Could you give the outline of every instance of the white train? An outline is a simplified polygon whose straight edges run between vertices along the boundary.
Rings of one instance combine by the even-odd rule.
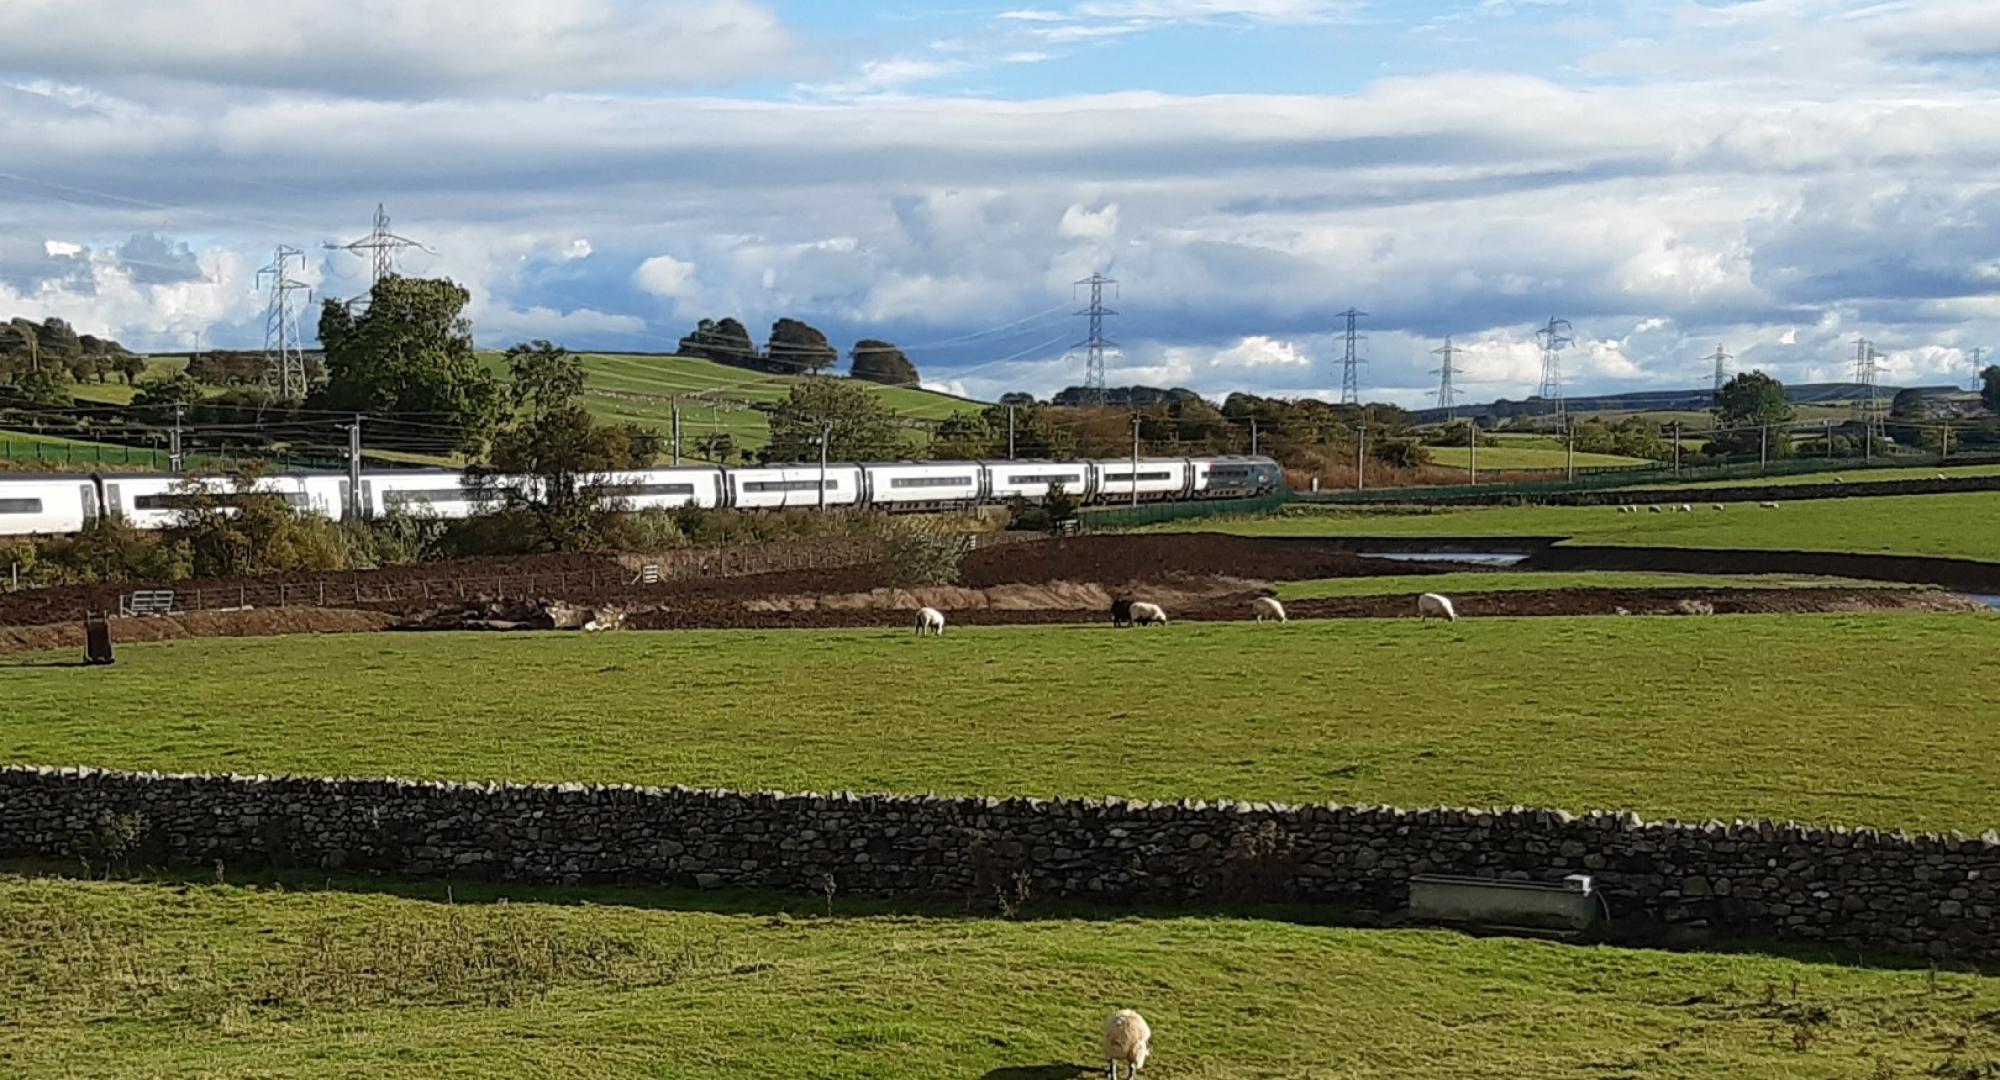
[[[1272,493],[1281,484],[1280,466],[1268,457],[1140,458],[1135,471],[1133,460],[909,462],[801,464],[748,467],[690,466],[622,472],[611,475],[619,498],[631,509],[684,507],[766,509],[862,506],[890,510],[942,510],[1006,502],[1018,497],[1038,503],[1057,484],[1086,503],[1122,504],[1136,497],[1143,502],[1249,497]],[[142,528],[162,528],[174,521],[179,485],[195,481],[225,491],[225,482],[156,474],[77,474],[10,477],[0,473],[0,536],[72,533],[99,516],[116,515]],[[373,470],[360,473],[360,513],[375,518],[399,509],[419,509],[441,517],[467,517],[480,507],[458,472],[447,470]],[[270,476],[259,481],[256,489],[279,494],[295,508],[337,518],[348,514],[350,479],[344,472],[312,472]]]

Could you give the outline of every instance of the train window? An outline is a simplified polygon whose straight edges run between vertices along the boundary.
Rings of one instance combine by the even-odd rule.
[[[133,510],[176,510],[189,507],[195,503],[186,493],[171,492],[158,494],[134,496]],[[255,494],[279,498],[293,509],[304,509],[310,502],[304,494],[296,492],[256,492]],[[213,496],[215,505],[225,507],[236,505],[236,499],[232,493],[218,493]]]
[[[1138,474],[1139,482],[1169,480],[1174,478],[1172,473],[1168,471],[1159,471],[1157,472],[1143,472]],[[1108,473],[1104,476],[1106,481],[1124,482],[1131,482],[1133,474],[1129,472],[1122,473]]]
[[[390,490],[383,493],[384,506],[393,507],[408,505],[429,505],[442,502],[464,502],[471,501],[467,492],[462,488],[413,490]]]
[[[1029,484],[1058,483],[1070,484],[1081,483],[1082,477],[1078,474],[1025,474],[1010,476],[1007,482],[1014,485]]]
[[[42,512],[43,504],[39,498],[11,498],[9,499],[0,499],[0,514],[37,514]]]
[[[695,494],[695,486],[690,483],[668,483],[664,484],[648,484],[616,485],[609,489],[612,494],[619,496],[691,496]]]
[[[972,487],[975,479],[967,476],[934,476],[932,477],[901,477],[891,478],[891,488],[899,488]]]
[[[820,489],[819,482],[812,480],[788,480],[786,481],[751,481],[743,483],[743,491],[750,493],[787,492],[794,491],[816,491]],[[839,490],[839,480],[827,479],[824,484],[825,490]]]
[[[1246,467],[1216,467],[1209,470],[1208,475],[1212,479],[1246,479],[1250,477],[1252,471]]]

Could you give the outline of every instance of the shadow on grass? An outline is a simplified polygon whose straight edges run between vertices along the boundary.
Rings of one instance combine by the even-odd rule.
[[[107,877],[81,870],[76,864],[0,858],[0,873],[186,890],[219,884],[284,893],[336,893],[385,896],[414,901],[458,905],[520,903],[572,906],[615,906],[643,910],[799,919],[919,918],[941,920],[1039,922],[1068,921],[1103,922],[1148,919],[1251,919],[1340,929],[1445,931],[1443,927],[1410,925],[1399,916],[1323,903],[1179,905],[1093,904],[1076,901],[1032,901],[1003,915],[993,903],[935,898],[824,897],[756,890],[700,890],[668,886],[558,886],[454,880],[420,880],[279,870],[207,871],[155,868]],[[2000,963],[1957,961],[1940,964],[1922,958],[1722,935],[1693,937],[1665,925],[1628,918],[1615,932],[1598,939],[1568,942],[1573,945],[1764,957],[1869,970],[1938,970],[2000,977]],[[1512,936],[1504,933],[1472,931],[1466,937]]]
[[[986,1072],[980,1080],[1075,1080],[1079,1077],[1099,1075],[1100,1071],[1084,1065],[1053,1063],[1044,1065],[1002,1067]]]

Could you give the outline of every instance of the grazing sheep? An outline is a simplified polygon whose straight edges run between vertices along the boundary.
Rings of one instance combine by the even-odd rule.
[[[1687,513],[1693,512],[1693,508],[1691,504],[1683,503],[1679,508],[1680,512]]]
[[[1936,473],[1936,479],[1941,480],[1947,480],[1947,475],[1942,472]]]
[[[1835,474],[1831,479],[1833,483],[1844,483],[1843,478],[1839,475]]]
[[[1111,615],[1115,627],[1124,627],[1132,624],[1132,612],[1133,600],[1128,597],[1119,597],[1112,600]]]
[[[1261,596],[1253,600],[1253,611],[1257,622],[1263,622],[1270,618],[1282,623],[1289,622],[1286,613],[1281,603],[1275,597]]]
[[[1713,503],[1713,509],[1717,511],[1721,511],[1725,510],[1725,505],[1721,503]]]
[[[1124,1009],[1115,1013],[1107,1020],[1104,1030],[1104,1053],[1109,1065],[1109,1073],[1112,1080],[1117,1080],[1121,1063],[1127,1066],[1127,1077],[1136,1077],[1150,1055],[1150,1027],[1140,1014],[1130,1009]]]
[[[1450,622],[1455,622],[1456,616],[1453,604],[1447,597],[1434,593],[1424,593],[1418,599],[1418,609],[1421,620],[1425,621],[1434,616],[1443,618]]]
[[[1657,514],[1662,512],[1661,508],[1655,504],[1649,504],[1647,508],[1648,512]]]
[[[926,606],[919,609],[916,615],[915,630],[918,635],[933,634],[941,636],[945,629],[945,617],[942,612],[934,608]]]
[[[1779,508],[1779,503],[1774,501],[1765,501],[1759,503],[1760,508],[1771,510],[1775,510]]]
[[[1130,606],[1129,618],[1132,625],[1166,624],[1168,620],[1164,610],[1158,605],[1147,602],[1133,602]]]

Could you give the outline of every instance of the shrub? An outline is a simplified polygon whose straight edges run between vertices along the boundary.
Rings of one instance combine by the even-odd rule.
[[[953,527],[951,523],[932,517],[886,518],[882,523],[880,537],[880,559],[889,573],[891,584],[901,586],[948,585],[959,580],[961,563],[972,547],[972,535]]]

